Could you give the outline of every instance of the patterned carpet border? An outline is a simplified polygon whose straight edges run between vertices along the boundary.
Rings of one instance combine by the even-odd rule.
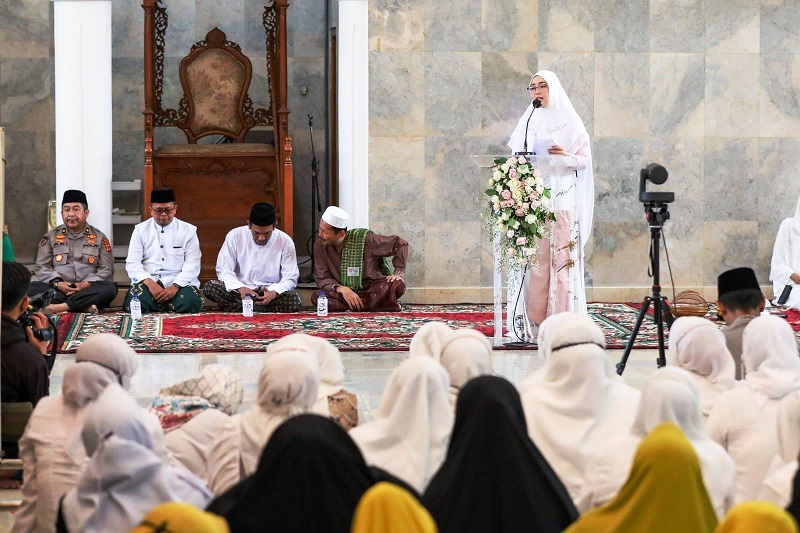
[[[237,314],[209,312],[189,315],[169,314],[149,314],[139,321],[132,321],[127,313],[115,312],[100,315],[84,314],[64,314],[58,321],[60,353],[74,352],[81,343],[92,334],[103,332],[114,333],[126,339],[137,352],[181,353],[190,352],[263,352],[269,344],[290,333],[305,332],[326,338],[343,351],[394,351],[407,350],[412,336],[421,325],[432,320],[442,321],[454,328],[472,327],[491,337],[493,333],[493,313],[491,305],[477,304],[454,305],[406,305],[401,313],[340,313],[321,319],[312,311],[290,314],[258,314],[250,319]],[[590,303],[589,314],[604,331],[609,350],[624,348],[637,317],[638,304],[616,303]],[[657,348],[657,330],[649,315],[640,329],[634,348]],[[787,319],[800,337],[800,311],[789,310]],[[713,318],[713,310],[706,316]]]

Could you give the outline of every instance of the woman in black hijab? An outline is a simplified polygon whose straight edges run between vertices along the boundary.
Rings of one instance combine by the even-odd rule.
[[[423,502],[438,524],[440,533],[456,532],[495,533],[553,533],[562,531],[577,518],[578,514],[565,488],[529,437],[518,392],[510,382],[497,376],[482,376],[469,381],[460,392],[457,403],[454,429],[445,461],[425,492]]]
[[[225,517],[229,523],[231,533],[297,532],[310,533],[349,533],[355,509],[363,493],[377,481],[365,463],[360,451],[343,428],[327,418],[312,414],[304,414],[290,418],[275,430],[262,453],[256,472],[223,494],[208,506],[208,510]]]

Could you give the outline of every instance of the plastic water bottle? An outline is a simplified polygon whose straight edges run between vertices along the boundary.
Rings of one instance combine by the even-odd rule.
[[[142,320],[142,313],[141,302],[136,292],[133,292],[132,298],[130,302],[130,314],[132,320]],[[137,281],[133,280],[133,284],[130,291],[134,291]]]
[[[321,291],[318,298],[317,307],[317,316],[322,317],[328,316],[328,300],[326,296],[324,291]]]
[[[242,313],[244,317],[254,317],[254,305],[252,297],[249,293],[245,295],[242,301],[242,306],[243,310]]]

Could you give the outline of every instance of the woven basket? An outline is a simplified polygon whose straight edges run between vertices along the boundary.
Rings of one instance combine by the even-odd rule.
[[[672,314],[676,317],[687,316],[691,316],[704,317],[707,313],[709,309],[709,304],[697,291],[687,290],[679,293],[672,304],[671,309]]]

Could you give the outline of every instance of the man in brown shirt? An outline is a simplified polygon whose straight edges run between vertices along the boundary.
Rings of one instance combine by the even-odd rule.
[[[734,269],[724,272],[718,276],[718,304],[719,313],[728,325],[721,330],[725,337],[727,346],[734,359],[736,372],[736,380],[744,379],[745,370],[742,365],[742,338],[745,327],[754,318],[760,315],[765,307],[765,300],[757,280],[755,273],[752,269],[743,267]]]
[[[314,245],[315,263],[314,274],[318,290],[312,297],[315,306],[320,292],[325,292],[328,302],[328,308],[330,312],[349,311],[401,311],[398,299],[404,294],[406,286],[403,280],[405,274],[409,243],[397,236],[385,236],[363,229],[348,229],[349,215],[338,207],[330,206],[325,211],[319,224],[319,236]],[[384,258],[392,256],[393,273],[387,272],[388,262]]]

